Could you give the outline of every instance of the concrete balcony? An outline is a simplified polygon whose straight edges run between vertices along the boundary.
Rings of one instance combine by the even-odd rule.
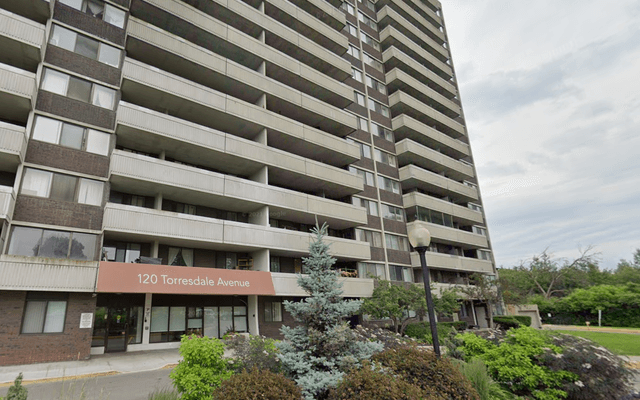
[[[450,58],[449,51],[443,45],[446,41],[444,33],[417,13],[408,5],[402,1],[386,3],[377,13],[378,23],[381,28],[391,25],[413,40],[417,44],[424,48],[440,59],[444,62]]]
[[[415,142],[431,148],[438,149],[443,153],[454,159],[462,159],[470,156],[469,144],[463,142],[433,128],[405,114],[402,114],[392,119],[392,125],[396,140],[400,140],[409,139]]]
[[[6,220],[10,221],[12,218],[15,205],[16,196],[14,192],[12,187],[4,186],[0,186],[0,220]]]
[[[427,222],[428,228],[431,234],[432,239],[437,239],[437,242],[455,245],[465,248],[488,248],[488,241],[486,236],[473,233],[461,230]],[[414,224],[413,222],[407,224],[409,231]]]
[[[453,99],[457,94],[457,90],[451,79],[444,79],[416,60],[406,54],[401,50],[395,47],[388,47],[382,54],[384,64],[387,71],[397,68],[405,72],[420,82],[427,85],[432,89],[449,99]]]
[[[402,4],[403,8],[407,10],[407,12],[417,13],[426,21],[431,25],[433,25],[437,28],[442,25],[442,21],[441,17],[437,15],[435,11],[424,2],[417,0],[408,0],[407,2],[411,4],[411,6],[406,5]],[[437,0],[433,1],[427,0],[434,8],[441,10],[442,8]],[[383,0],[384,2],[389,1],[387,0]]]
[[[339,81],[346,79],[351,73],[350,64],[345,60],[291,30],[293,43],[288,41],[292,46],[281,43],[267,30],[266,43],[215,19],[209,15],[185,3],[168,0],[142,0],[133,4],[131,8],[131,15],[152,22],[161,28],[177,34],[184,34],[185,30],[178,28],[184,24],[188,24],[190,33],[195,28],[206,36],[211,36],[211,49],[223,56],[239,62],[248,56],[254,60],[247,59],[245,65],[251,68],[257,68],[262,61],[266,61],[265,56],[277,64],[295,63],[302,62],[315,70],[323,73]],[[165,24],[164,13],[169,13],[175,16],[180,16],[181,20],[171,24]],[[274,29],[279,29],[282,34],[287,28],[275,21],[269,26]],[[257,13],[255,17],[261,19],[259,26],[263,29],[261,24],[267,24],[266,15]],[[252,13],[257,10],[251,11],[243,8],[241,12]],[[239,3],[236,7],[242,7]]]
[[[483,214],[467,207],[460,206],[440,199],[417,192],[412,192],[403,195],[403,204],[405,208],[408,208],[417,206],[445,213],[451,215],[454,219],[466,224],[484,224]]]
[[[41,59],[41,48],[44,41],[45,31],[45,27],[38,23],[4,10],[0,8],[0,47],[2,51],[0,54],[0,62],[22,69],[35,72]]]
[[[384,50],[390,47],[396,47],[410,56],[422,64],[433,70],[437,75],[446,80],[453,79],[453,71],[451,67],[440,59],[414,42],[397,29],[389,25],[380,31],[380,41]]]
[[[334,5],[327,1],[323,0],[291,0],[289,1],[301,9],[338,31],[342,30],[346,24],[346,15]],[[267,3],[272,3],[268,0],[267,0]]]
[[[398,68],[395,68],[386,73],[386,77],[387,89],[389,93],[399,90],[408,94],[420,101],[428,105],[450,118],[459,118],[462,112],[460,105],[444,96],[432,89],[421,81],[415,78]]]
[[[50,8],[50,2],[45,0],[2,0],[2,7],[3,9],[26,18],[45,25],[51,13]]]
[[[220,92],[134,60],[126,59],[123,68],[122,97],[124,101],[162,112],[167,111],[179,118],[246,138],[253,139],[266,128],[269,145],[298,155],[317,160],[323,160],[330,156],[352,155],[351,148],[344,145],[345,141],[338,137],[296,121],[264,108],[232,97]]]
[[[426,104],[401,91],[396,91],[389,96],[389,104],[393,115],[406,114],[423,123],[434,127],[438,130],[455,138],[465,136],[466,133],[463,125],[441,113],[430,107]]]
[[[426,251],[426,256],[427,266],[434,268],[461,271],[472,273],[484,273],[493,274],[493,264],[489,261],[465,257]],[[419,256],[417,252],[411,252],[411,265],[415,268],[421,268]]]
[[[399,175],[402,186],[404,190],[416,188],[439,195],[443,197],[447,196],[455,198],[461,201],[478,201],[478,193],[477,189],[455,181],[443,176],[423,169],[413,165],[409,165],[399,169]]]
[[[176,199],[183,199],[190,204],[210,206],[214,204],[219,208],[237,212],[251,213],[268,204],[271,212],[279,212],[300,223],[314,224],[316,214],[321,220],[327,221],[333,229],[344,229],[367,223],[366,212],[360,207],[337,201],[264,184],[245,179],[213,172],[117,150],[111,156],[111,184],[113,189],[136,194],[151,196],[161,193],[166,197]],[[362,183],[359,177],[348,173],[347,178],[356,180],[362,189]]]
[[[409,139],[404,139],[396,143],[396,153],[398,161],[398,165],[401,166],[412,164],[437,173],[445,173],[446,176],[459,181],[471,179],[475,177],[475,173],[474,169],[471,165],[461,162],[435,150],[417,143]]]
[[[322,100],[302,92],[252,69],[248,68],[218,55],[213,52],[153,26],[135,18],[131,18],[128,23],[128,55],[148,64],[253,104],[257,102],[264,93],[267,97],[267,108],[303,123],[341,136],[349,133],[356,129],[356,118],[342,109],[353,102],[353,92],[344,85],[336,82],[335,88],[340,92],[329,98]],[[326,99],[332,101],[327,105]]]
[[[98,268],[98,262],[43,258],[4,255],[0,257],[0,290],[24,290],[78,292],[94,292]]]
[[[22,124],[26,124],[27,119],[32,107],[33,101],[32,101],[36,88],[35,74],[13,67],[4,64],[0,64],[0,119]]]
[[[276,296],[307,296],[308,294],[301,288],[297,284],[297,278],[295,274],[281,273],[271,273],[273,283],[275,288]],[[374,287],[374,279],[344,278],[339,278],[339,280],[343,286],[343,296],[352,297],[371,297]]]
[[[164,243],[178,246],[250,252],[266,248],[276,250],[280,254],[296,257],[308,255],[308,248],[313,236],[309,233],[301,232],[202,217],[130,206],[108,203],[106,207],[103,222],[103,230],[110,233],[111,238],[123,240],[160,240]],[[368,243],[330,237],[325,238],[331,246],[332,255],[347,260],[365,260],[370,258],[370,249]]]
[[[19,126],[6,123],[0,121],[0,170],[15,172],[18,166],[24,159],[25,153],[26,151],[27,139],[24,127]]]

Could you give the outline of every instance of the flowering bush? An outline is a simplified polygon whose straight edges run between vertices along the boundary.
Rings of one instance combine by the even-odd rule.
[[[415,343],[416,339],[401,336],[399,333],[394,333],[387,329],[378,327],[371,328],[358,325],[353,331],[358,341],[378,342],[383,343],[384,349],[388,349]]]
[[[279,353],[275,345],[277,341],[261,336],[251,336],[247,339],[246,337],[239,335],[231,335],[225,341],[227,348],[234,352],[234,356],[230,361],[229,368],[237,372],[244,370],[249,370],[256,368],[259,370],[269,370],[276,373],[281,371],[281,365],[279,357]]]

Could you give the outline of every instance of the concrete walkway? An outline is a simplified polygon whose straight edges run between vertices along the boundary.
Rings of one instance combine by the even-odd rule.
[[[79,378],[113,374],[156,370],[177,364],[181,358],[177,349],[159,350],[122,353],[113,353],[101,355],[94,355],[88,360],[47,363],[0,367],[0,387],[13,381],[21,371],[23,375],[23,381],[53,381],[62,379]]]
[[[619,333],[640,335],[640,329],[628,328],[601,327],[595,326],[586,327],[588,326],[563,325],[555,325],[543,324],[541,329],[550,330],[558,330],[581,331],[599,332],[612,333]]]

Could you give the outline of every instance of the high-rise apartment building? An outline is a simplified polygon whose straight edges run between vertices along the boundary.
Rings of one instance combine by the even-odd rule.
[[[0,328],[0,365],[78,359],[105,352],[174,348],[183,333],[220,337],[230,330],[277,336],[280,325],[291,322],[281,305],[284,300],[299,300],[304,294],[295,282],[312,236],[307,231],[318,221],[330,225],[328,241],[344,281],[345,296],[357,298],[371,295],[375,276],[399,282],[420,283],[422,275],[416,254],[410,252],[406,233],[416,219],[428,222],[433,242],[426,256],[437,288],[466,284],[472,271],[494,275],[495,271],[440,3],[434,0],[52,0],[2,0],[0,7],[0,311],[4,318]],[[463,299],[458,318],[484,325],[486,309],[475,299]]]

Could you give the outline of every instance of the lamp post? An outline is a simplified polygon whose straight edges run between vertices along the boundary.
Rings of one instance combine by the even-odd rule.
[[[423,281],[425,289],[426,299],[433,344],[434,352],[439,359],[441,355],[436,323],[432,295],[430,285],[430,278],[428,266],[427,266],[425,253],[430,243],[431,237],[428,229],[426,223],[420,221],[416,221],[411,224],[408,233],[408,239],[412,246],[419,253],[423,276]]]

